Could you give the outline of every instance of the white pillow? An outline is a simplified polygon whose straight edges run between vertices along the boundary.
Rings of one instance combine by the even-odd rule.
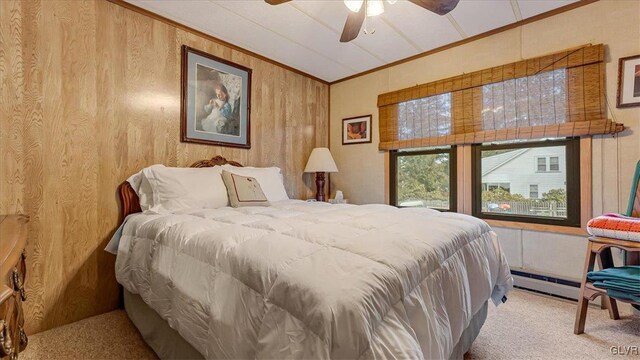
[[[288,200],[289,198],[286,192],[283,182],[283,177],[279,167],[236,167],[228,164],[221,167],[225,170],[231,173],[243,176],[256,178],[269,202]]]
[[[142,211],[149,210],[153,205],[153,195],[151,187],[142,170],[127,179],[127,181],[131,186],[135,193],[138,195],[140,207]]]
[[[158,213],[170,213],[189,208],[204,208],[213,209],[228,206],[228,200],[227,191],[221,176],[222,168],[218,166],[205,168],[189,168],[167,167],[160,165],[154,165],[142,170],[144,176],[141,182],[141,188],[146,178],[152,191],[152,199],[149,203],[148,210]]]

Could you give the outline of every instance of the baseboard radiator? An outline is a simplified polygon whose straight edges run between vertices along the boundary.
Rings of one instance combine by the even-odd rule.
[[[514,279],[514,287],[538,293],[568,300],[577,301],[580,294],[580,283],[578,282],[525,271],[512,269],[511,273]],[[601,306],[601,297],[598,297],[589,303],[597,306]],[[633,305],[633,315],[640,315],[640,309]]]
[[[579,282],[538,274],[529,271],[515,270],[511,269],[511,273],[514,279],[514,285],[515,287],[552,296],[575,301],[579,298],[580,290],[580,284]]]

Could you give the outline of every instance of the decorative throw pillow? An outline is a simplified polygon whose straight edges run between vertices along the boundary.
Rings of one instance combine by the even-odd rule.
[[[640,218],[634,218],[612,213],[607,213],[590,220],[587,225],[587,232],[592,235],[640,242]]]
[[[271,202],[275,202],[289,199],[283,183],[283,177],[279,168],[277,167],[236,167],[227,164],[222,166],[223,169],[229,172],[243,176],[247,176],[255,178],[260,185],[262,190],[267,198]]]
[[[246,206],[271,206],[259,183],[255,178],[236,174],[223,170],[222,173],[222,178],[227,189],[230,205],[235,208]]]

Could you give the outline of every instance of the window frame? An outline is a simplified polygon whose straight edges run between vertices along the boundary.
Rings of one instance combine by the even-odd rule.
[[[548,156],[544,155],[545,156],[538,156],[534,159],[536,159],[536,168],[535,172],[538,173],[544,173],[548,172],[547,162]],[[542,170],[540,170],[540,163],[540,159],[543,159],[544,161],[544,169]]]
[[[511,183],[497,182],[488,182],[490,183],[482,183],[483,192],[485,190],[484,187],[485,184],[487,185],[486,188],[486,190],[490,190],[492,186],[495,190],[495,188],[500,188],[505,190],[510,191]],[[503,185],[506,184],[510,187],[506,188],[500,185]]]
[[[478,218],[516,222],[544,224],[571,227],[581,227],[581,209],[580,204],[581,200],[580,165],[580,138],[568,138],[561,140],[550,140],[503,144],[478,144],[472,145],[472,215]],[[482,203],[481,199],[482,193],[481,154],[483,150],[497,150],[531,148],[540,147],[552,147],[554,146],[565,146],[566,152],[566,158],[565,163],[566,171],[567,217],[563,219],[559,218],[536,216],[528,216],[506,215],[482,212]]]
[[[449,187],[449,209],[435,208],[428,208],[444,212],[457,212],[457,147],[454,145],[447,148],[441,148],[422,150],[410,151],[403,151],[393,150],[389,151],[389,204],[393,206],[401,207],[397,205],[397,173],[399,157],[410,156],[444,154],[449,154],[449,162],[450,166],[449,177],[450,182]]]
[[[549,159],[549,168],[548,172],[560,172],[560,164],[559,157],[555,156],[550,156]],[[559,168],[554,170],[551,166],[555,165]],[[555,158],[558,161],[554,164],[552,160],[553,159]]]

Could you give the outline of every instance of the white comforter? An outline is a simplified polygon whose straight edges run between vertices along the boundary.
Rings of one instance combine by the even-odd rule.
[[[202,209],[169,215],[140,214],[129,217],[122,230],[116,265],[117,279],[128,291],[138,294],[190,343],[207,358],[353,358],[372,358],[447,359],[474,315],[491,296],[497,305],[513,284],[509,269],[495,235],[484,221],[469,216],[426,209],[398,209],[384,205],[340,205],[287,201],[268,207]]]

